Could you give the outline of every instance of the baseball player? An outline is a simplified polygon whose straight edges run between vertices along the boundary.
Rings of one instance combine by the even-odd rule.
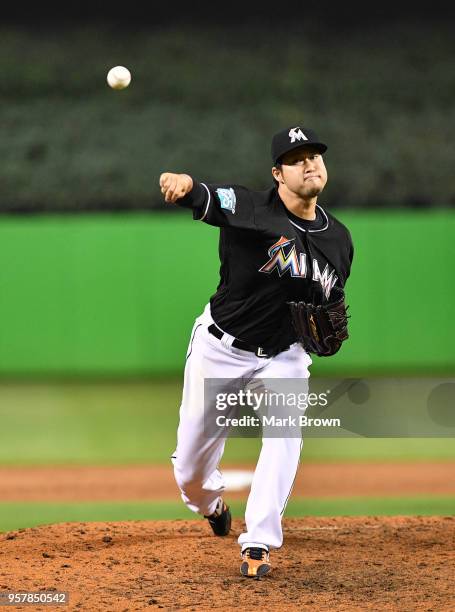
[[[204,437],[204,379],[251,379],[257,377],[272,379],[308,379],[312,360],[292,320],[289,303],[310,303],[317,294],[328,304],[334,290],[342,290],[349,275],[353,254],[352,242],[348,229],[316,202],[328,179],[322,155],[328,148],[311,129],[298,126],[287,128],[274,135],[271,146],[274,186],[264,191],[253,191],[238,185],[217,185],[198,182],[189,175],[166,172],[160,176],[160,188],[166,202],[192,209],[194,219],[220,228],[219,254],[221,263],[219,286],[202,313],[195,321],[188,348],[176,449],[172,457],[175,477],[183,500],[189,509],[206,516],[216,536],[226,536],[230,531],[231,513],[223,497],[225,486],[219,466],[226,440],[224,436]],[[245,512],[246,531],[237,538],[241,548],[241,574],[247,577],[261,577],[271,570],[269,550],[283,546],[282,518],[298,468],[302,445],[301,434],[291,437],[264,437]]]

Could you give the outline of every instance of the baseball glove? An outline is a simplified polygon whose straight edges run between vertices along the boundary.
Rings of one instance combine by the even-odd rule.
[[[331,297],[331,301],[325,303],[320,299],[321,303],[317,304],[302,302],[289,302],[292,320],[298,340],[306,351],[321,356],[331,356],[338,352],[344,340],[348,338],[347,324],[349,316],[347,312],[348,308],[345,304],[344,291],[339,288],[333,288]]]

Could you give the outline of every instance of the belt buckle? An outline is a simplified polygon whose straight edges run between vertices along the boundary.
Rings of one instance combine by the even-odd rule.
[[[267,358],[268,356],[268,355],[264,350],[262,347],[258,347],[256,353],[257,356],[259,357],[263,357]]]

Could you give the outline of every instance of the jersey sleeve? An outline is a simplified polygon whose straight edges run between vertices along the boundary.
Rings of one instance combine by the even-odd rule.
[[[235,185],[231,186],[200,183],[193,180],[193,188],[191,192],[177,201],[178,206],[193,209],[193,218],[216,227],[229,227],[247,229],[255,229],[254,203],[250,191],[244,187]]]
[[[349,231],[347,229],[348,245],[348,262],[346,268],[346,272],[345,281],[349,278],[354,255],[354,248],[352,240],[352,237]]]

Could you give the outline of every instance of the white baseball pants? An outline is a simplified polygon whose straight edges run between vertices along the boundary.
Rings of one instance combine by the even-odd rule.
[[[188,348],[176,449],[172,457],[175,477],[183,500],[190,510],[205,515],[212,514],[225,488],[222,473],[218,468],[224,449],[226,437],[222,435],[208,438],[204,433],[204,378],[219,378],[308,379],[311,358],[298,343],[294,344],[287,350],[271,358],[257,357],[254,353],[230,347],[234,338],[226,333],[221,340],[208,332],[208,328],[213,322],[208,304],[201,315],[196,319]],[[263,437],[261,450],[247,503],[245,516],[246,532],[239,536],[238,541],[243,549],[249,546],[266,546],[279,549],[283,541],[281,521],[296,476],[303,442],[299,432],[298,437]]]

